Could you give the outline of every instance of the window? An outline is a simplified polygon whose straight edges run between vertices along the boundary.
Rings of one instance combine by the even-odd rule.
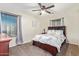
[[[12,38],[13,41],[15,38],[15,42],[17,45],[23,43],[22,34],[21,21],[21,16],[20,15],[16,15],[11,13],[5,12],[0,12],[0,34],[5,34],[5,36],[4,35],[0,36],[1,37],[2,37],[8,36]]]
[[[64,24],[64,18],[62,18],[58,19],[50,20],[50,22],[49,26],[63,26]]]
[[[0,28],[1,26],[0,30],[1,34],[3,33],[11,37],[16,37],[17,32],[16,34],[17,28],[16,29],[17,25],[16,27],[17,21],[17,16],[11,15],[12,14],[2,13],[1,11],[1,17],[0,15],[1,19],[0,26],[1,24]]]

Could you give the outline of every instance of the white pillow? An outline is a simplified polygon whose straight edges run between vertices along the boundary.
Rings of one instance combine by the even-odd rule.
[[[49,30],[48,29],[47,34],[49,34],[51,35],[55,33],[55,30]]]
[[[55,30],[55,33],[58,35],[64,35],[63,32],[63,30]]]

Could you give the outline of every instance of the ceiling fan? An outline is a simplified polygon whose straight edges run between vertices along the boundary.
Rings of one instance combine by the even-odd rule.
[[[40,11],[40,15],[42,15],[42,11],[43,11],[49,14],[53,14],[55,13],[47,10],[56,6],[54,5],[53,5],[46,7],[47,6],[40,4],[42,3],[38,3],[38,4],[40,8],[41,9],[33,10],[31,11]]]

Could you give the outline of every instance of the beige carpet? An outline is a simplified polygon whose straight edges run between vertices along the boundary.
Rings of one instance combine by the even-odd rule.
[[[21,45],[13,47],[10,48],[10,51],[9,55],[12,56],[52,56],[50,53],[37,47],[32,45],[33,44],[25,44]],[[61,52],[56,54],[58,55],[56,56],[78,56],[79,54],[79,47],[77,45],[67,44],[68,43],[64,44],[65,45],[61,48]]]

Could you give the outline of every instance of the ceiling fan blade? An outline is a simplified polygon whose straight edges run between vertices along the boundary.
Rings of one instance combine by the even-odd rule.
[[[47,11],[46,12],[50,14],[52,13],[48,11]]]
[[[55,7],[55,5],[51,5],[51,6],[45,8],[45,9],[49,9],[50,8]]]
[[[45,11],[50,14],[55,14],[46,10]]]
[[[42,11],[39,9],[37,10],[31,10],[34,11]]]
[[[37,4],[40,6],[41,9],[42,5],[41,3],[40,3]]]

